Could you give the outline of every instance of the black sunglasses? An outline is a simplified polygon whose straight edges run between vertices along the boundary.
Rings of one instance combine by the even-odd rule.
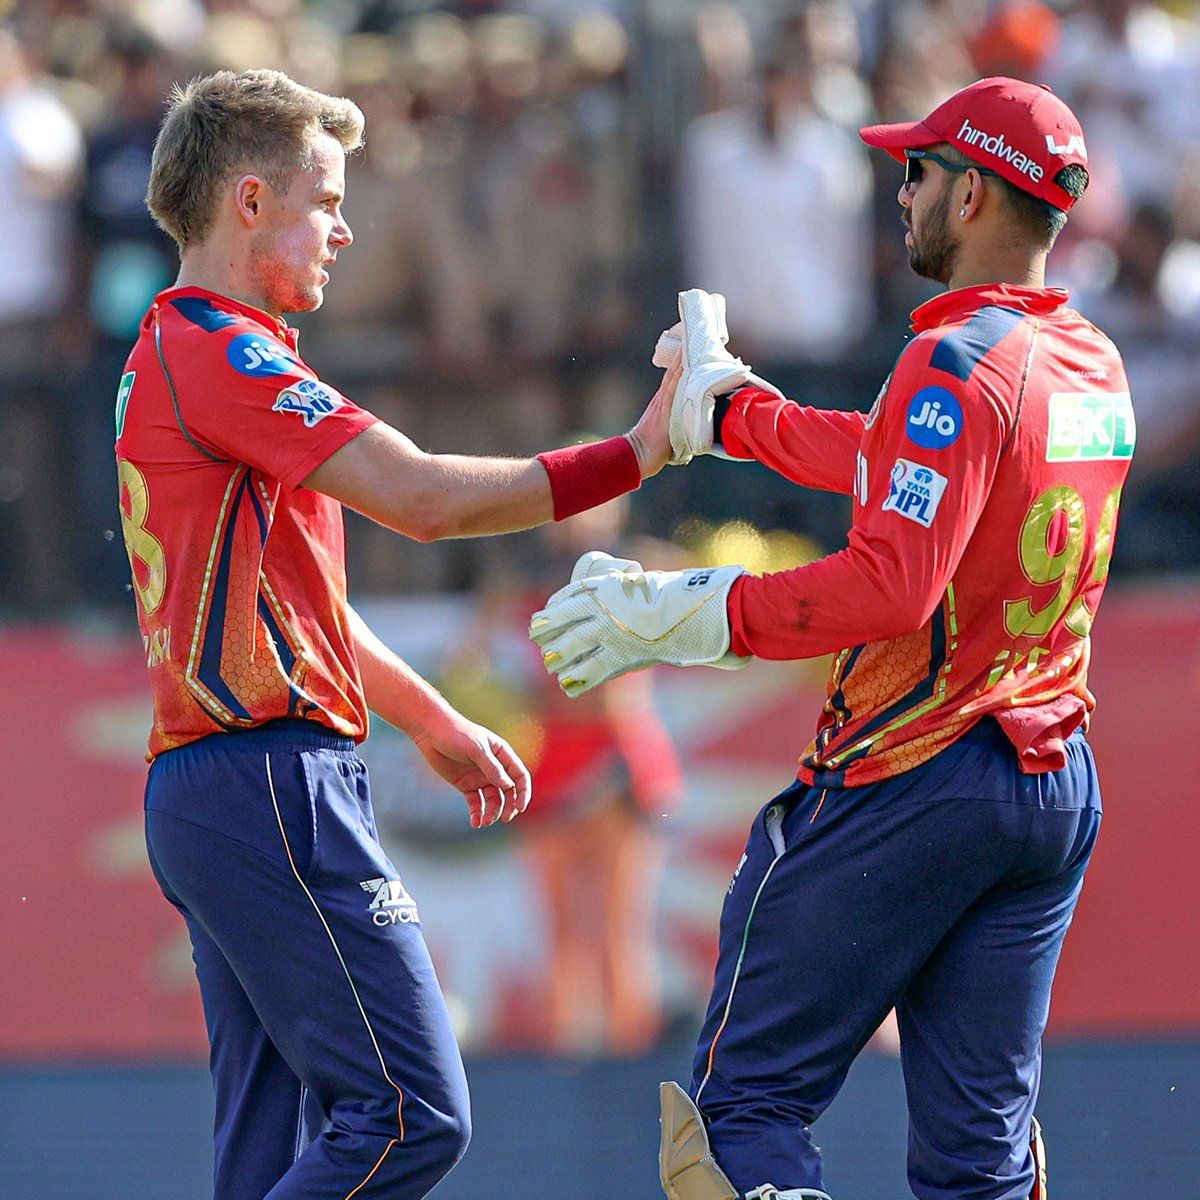
[[[954,163],[934,152],[923,150],[905,149],[905,173],[904,182],[906,187],[913,187],[920,183],[924,176],[923,160],[927,159],[935,162],[947,171],[956,174],[963,174],[972,169],[976,170],[982,175],[998,176],[998,172],[972,163],[965,165]]]

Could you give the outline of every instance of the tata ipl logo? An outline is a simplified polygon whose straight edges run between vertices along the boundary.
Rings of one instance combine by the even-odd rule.
[[[894,463],[889,483],[889,494],[883,505],[883,511],[894,511],[926,528],[931,526],[947,484],[946,477],[921,464],[901,458]]]
[[[1131,459],[1136,444],[1136,423],[1129,393],[1057,393],[1050,396],[1046,460],[1052,462],[1093,461]]]
[[[909,439],[919,446],[929,449],[939,449],[947,447],[956,441],[963,428],[963,415],[961,406],[955,396],[947,389],[936,386],[929,386],[919,390],[909,403],[906,420],[906,432]]]

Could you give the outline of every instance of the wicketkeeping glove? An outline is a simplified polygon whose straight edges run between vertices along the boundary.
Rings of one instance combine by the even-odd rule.
[[[672,446],[671,465],[684,465],[699,453],[728,457],[719,446],[714,446],[714,399],[749,383],[781,396],[777,388],[756,376],[742,360],[731,355],[725,347],[729,337],[726,320],[726,303],[723,295],[693,289],[679,293],[678,300],[681,321],[660,336],[653,357],[654,365],[666,368],[674,351],[683,350],[683,371],[677,385],[669,421],[669,434]]]
[[[623,673],[660,663],[682,666],[706,665],[727,669],[740,669],[751,660],[729,653],[730,633],[726,606],[730,586],[745,571],[743,566],[709,567],[667,572],[645,571],[637,561],[615,558],[599,550],[581,556],[572,573],[572,582],[554,594],[544,608],[531,617],[530,637],[542,650],[547,672],[557,676],[564,692],[575,696]]]

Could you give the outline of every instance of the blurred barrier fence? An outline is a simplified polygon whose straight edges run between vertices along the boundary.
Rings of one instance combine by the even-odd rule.
[[[141,829],[142,755],[149,716],[145,672],[131,617],[129,634],[115,637],[68,627],[11,628],[0,634],[0,674],[11,702],[0,742],[0,933],[0,1061],[14,1063],[99,1058],[123,1061],[202,1056],[206,1046],[184,925],[157,892],[146,862]],[[1063,958],[1051,1021],[1054,1035],[1183,1037],[1200,1033],[1200,880],[1192,862],[1200,831],[1190,713],[1200,698],[1200,585],[1110,591],[1095,637],[1092,682],[1100,701],[1092,733],[1105,795],[1105,828]],[[759,664],[744,672],[663,672],[657,686],[665,720],[684,754],[688,787],[682,811],[664,825],[670,852],[659,922],[668,1009],[690,1018],[706,998],[714,958],[717,914],[753,812],[788,782],[822,700],[821,664]],[[543,1009],[543,918],[519,851],[519,825],[473,834],[456,799],[434,781],[399,734],[378,725],[367,747],[382,835],[416,899],[465,1044],[485,1051],[535,1046]],[[364,604],[367,619],[392,645],[435,678],[444,672],[447,648],[478,619],[469,600],[436,598]],[[523,667],[491,682],[519,706]],[[526,653],[514,629],[509,662]]]

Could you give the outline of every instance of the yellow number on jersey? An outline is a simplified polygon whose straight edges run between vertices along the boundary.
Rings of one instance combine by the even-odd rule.
[[[1057,592],[1046,606],[1036,612],[1029,598],[1004,601],[1005,627],[1011,637],[1030,636],[1041,638],[1049,633],[1066,612],[1066,626],[1079,637],[1087,637],[1094,617],[1081,595],[1072,606],[1071,597],[1077,585],[1085,549],[1086,519],[1083,498],[1070,485],[1057,485],[1042,493],[1033,503],[1024,521],[1019,538],[1019,556],[1022,569],[1031,582],[1039,585],[1058,584]],[[1106,498],[1098,528],[1092,577],[1094,583],[1103,583],[1110,569],[1116,518],[1121,492],[1120,486]],[[1055,517],[1060,512],[1066,526],[1065,541],[1060,549],[1051,553],[1049,540]]]
[[[133,584],[145,615],[153,614],[161,602],[165,591],[166,577],[165,551],[159,540],[144,527],[149,511],[149,497],[145,478],[138,468],[127,460],[122,459],[117,462],[120,493],[120,508],[124,538],[133,576]],[[140,575],[135,559],[146,569]]]
[[[1095,551],[1096,555],[1093,573],[1093,583],[1103,583],[1110,569],[1113,550],[1116,520],[1122,489],[1118,487],[1106,497],[1098,525]],[[1088,637],[1094,618],[1094,613],[1086,606],[1085,598],[1081,596],[1066,617],[1066,626],[1079,637]]]

